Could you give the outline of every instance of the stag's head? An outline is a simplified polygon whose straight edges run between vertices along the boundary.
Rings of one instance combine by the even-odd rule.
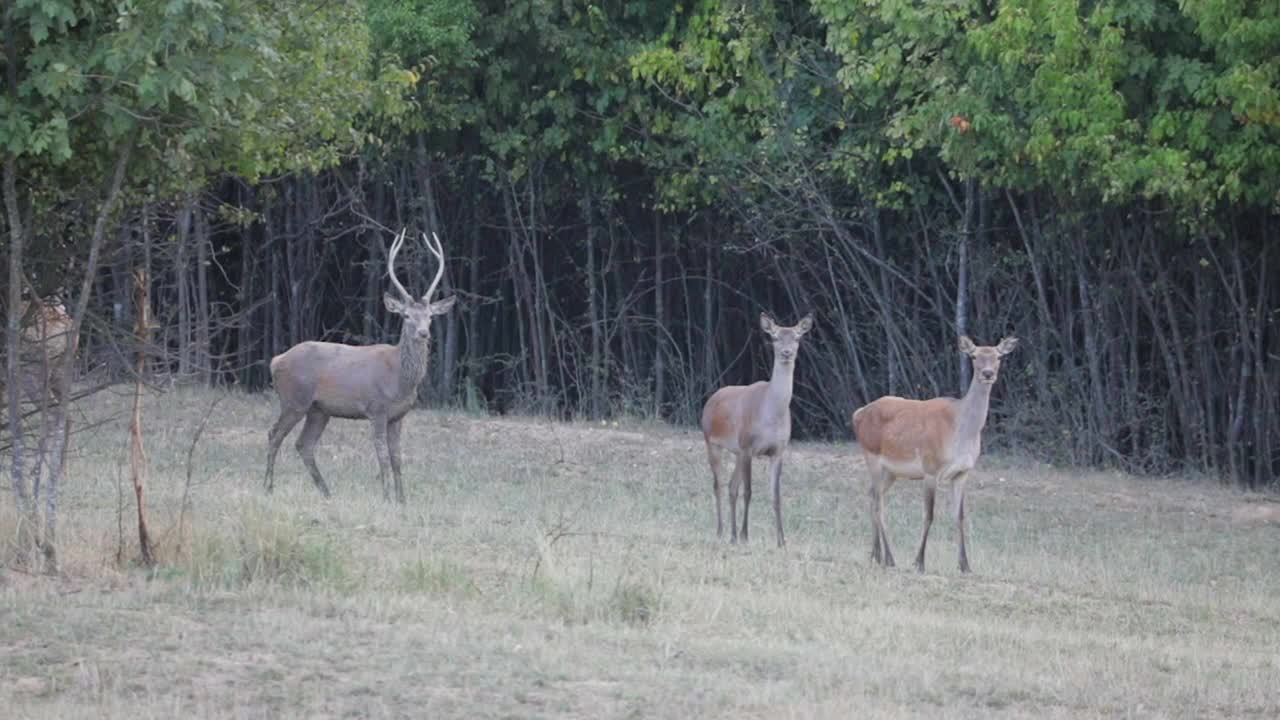
[[[396,277],[394,267],[395,259],[405,240],[405,234],[403,230],[393,243],[388,258],[388,270],[391,282],[399,297],[389,292],[384,294],[384,302],[387,309],[403,317],[402,335],[424,343],[429,341],[432,317],[448,312],[455,303],[456,295],[432,302],[431,298],[444,274],[445,259],[440,241],[433,232],[434,245],[423,233],[423,241],[427,248],[437,259],[439,265],[435,276],[427,292],[420,298],[414,299]]]
[[[762,313],[760,320],[763,331],[771,338],[773,350],[776,358],[786,365],[793,364],[798,353],[801,339],[812,328],[813,322],[812,315],[807,315],[798,323],[794,326],[788,327],[779,326],[768,314]]]
[[[959,350],[971,358],[975,377],[985,384],[994,384],[997,379],[1002,357],[1014,350],[1018,342],[1017,338],[1012,336],[1006,337],[999,342],[997,346],[978,346],[967,336],[961,336],[959,340]]]

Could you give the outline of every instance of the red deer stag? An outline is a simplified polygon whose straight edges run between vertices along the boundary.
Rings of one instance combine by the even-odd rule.
[[[924,479],[924,529],[915,562],[917,571],[924,572],[926,543],[933,519],[936,490],[940,482],[952,481],[953,510],[958,530],[960,572],[970,571],[966,550],[964,493],[968,473],[975,465],[981,450],[981,434],[987,418],[991,389],[996,381],[1002,357],[1015,349],[1018,339],[1006,336],[997,346],[976,346],[967,336],[959,338],[959,351],[970,356],[973,366],[973,378],[965,396],[959,399],[944,397],[921,401],[892,396],[882,397],[855,411],[852,417],[853,429],[862,448],[870,478],[870,499],[873,533],[871,559],[887,567],[895,566],[885,526],[885,495],[897,479]]]
[[[456,295],[431,303],[431,298],[444,273],[445,258],[439,239],[433,234],[435,246],[423,235],[424,243],[440,264],[427,293],[416,301],[397,279],[393,265],[406,237],[403,231],[393,243],[388,256],[388,274],[399,297],[384,293],[384,302],[388,310],[404,317],[399,345],[352,346],[316,341],[301,342],[270,361],[273,383],[281,402],[281,414],[270,431],[266,473],[266,491],[272,492],[274,463],[282,441],[303,416],[306,421],[295,445],[316,486],[326,498],[330,492],[315,463],[314,450],[331,417],[370,420],[384,498],[389,497],[387,470],[393,471],[397,502],[406,502],[401,476],[400,443],[402,420],[414,403],[419,386],[427,371],[431,317],[445,313],[454,305]]]
[[[717,537],[723,537],[721,478],[723,473],[722,456],[726,451],[737,456],[729,487],[731,542],[737,543],[739,538],[736,522],[736,507],[740,486],[743,491],[743,514],[740,537],[745,542],[748,538],[748,512],[752,494],[751,467],[754,457],[762,456],[768,459],[768,472],[772,487],[777,543],[779,547],[785,546],[780,497],[782,461],[789,442],[791,425],[790,402],[792,397],[794,368],[802,337],[813,327],[812,315],[806,317],[793,327],[780,327],[765,313],[760,318],[762,330],[771,337],[774,359],[771,379],[746,386],[726,386],[716,391],[708,400],[704,408],[701,423],[712,473],[716,507]]]

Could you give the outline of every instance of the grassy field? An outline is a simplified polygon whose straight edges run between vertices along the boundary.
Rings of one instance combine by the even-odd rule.
[[[191,504],[181,533],[177,522],[192,435],[214,395],[181,391],[150,399],[146,417],[153,523],[164,564],[151,573],[115,558],[137,556],[130,527],[125,397],[99,396],[87,413],[107,422],[76,437],[72,475],[63,494],[62,577],[0,569],[0,712],[5,718],[558,717],[585,718],[798,717],[1277,717],[1280,708],[1280,526],[1254,521],[1274,506],[1203,484],[1074,471],[1003,457],[984,457],[969,484],[971,576],[957,574],[954,527],[944,501],[931,537],[928,574],[871,567],[864,469],[852,443],[793,445],[783,476],[788,548],[774,549],[769,491],[758,470],[750,542],[739,547],[716,541],[710,479],[699,434],[664,426],[576,424],[416,412],[405,422],[406,507],[382,502],[366,423],[334,421],[317,455],[335,496],[322,500],[289,443],[282,452],[274,497],[261,492],[265,432],[276,410],[270,396],[228,396],[216,406],[191,462]],[[890,529],[897,557],[909,566],[922,522],[919,484],[899,484],[891,495]],[[0,528],[12,538],[12,502],[5,497]]]

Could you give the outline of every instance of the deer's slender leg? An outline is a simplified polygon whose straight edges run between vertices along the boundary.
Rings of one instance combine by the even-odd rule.
[[[743,511],[741,531],[739,535],[741,541],[745,543],[748,539],[748,518],[749,508],[752,496],[752,481],[751,464],[753,460],[752,456],[745,449],[740,455],[748,461],[742,477],[743,487]]]
[[[749,486],[750,469],[752,458],[747,450],[740,450],[737,454],[735,465],[729,486],[729,496],[731,543],[738,543],[738,533],[736,509],[739,492],[745,477]]]
[[[297,450],[301,456],[305,465],[318,489],[326,497],[330,497],[330,492],[321,475],[315,460],[315,448],[329,421],[329,416],[318,409],[312,409],[306,413],[306,421],[296,443]]]
[[[269,431],[269,444],[265,480],[266,493],[271,493],[273,489],[274,473],[274,466],[278,452],[285,438],[305,413],[289,408],[282,408],[280,416]]]
[[[938,478],[937,474],[924,478],[924,522],[921,540],[915,563],[917,571],[923,573],[925,569],[925,555],[928,536],[934,517],[934,510]]]
[[[958,533],[959,555],[959,568],[962,573],[971,572],[967,556],[965,526],[965,487],[969,473],[965,472],[954,477],[952,481],[953,507]]]
[[[379,465],[379,474],[378,478],[382,488],[385,501],[390,499],[390,487],[388,481],[388,472],[390,468],[390,454],[387,442],[387,434],[388,422],[385,416],[371,418],[372,435]]]
[[[888,471],[881,468],[878,478],[874,479],[875,488],[876,506],[874,516],[877,530],[880,539],[881,557],[881,564],[886,567],[894,567],[895,563],[886,529],[885,519],[886,513],[886,496],[889,489],[897,478]]]
[[[394,477],[395,489],[398,503],[405,504],[405,495],[402,481],[401,464],[401,449],[400,440],[402,419],[387,423],[387,441],[392,472]]]
[[[880,532],[877,520],[880,504],[879,485],[876,479],[878,475],[878,470],[873,468],[869,464],[869,470],[871,477],[868,487],[869,511],[868,515],[871,520],[872,532],[871,561],[880,565],[883,559]]]
[[[717,538],[721,538],[723,534],[722,503],[722,490],[721,477],[723,470],[723,449],[708,441],[706,445],[709,463],[711,467],[716,516]]]
[[[780,548],[785,546],[785,540],[783,526],[781,504],[781,476],[783,457],[780,452],[770,458],[769,470],[772,492],[776,531],[777,544]]]

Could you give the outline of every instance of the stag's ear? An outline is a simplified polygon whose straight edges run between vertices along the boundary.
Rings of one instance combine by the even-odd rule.
[[[795,330],[798,335],[804,335],[812,329],[814,321],[811,313],[802,318],[796,326]]]
[[[384,293],[384,303],[388,311],[402,315],[406,315],[406,307],[403,301],[388,293]]]
[[[776,337],[778,330],[778,328],[774,320],[766,313],[761,313],[760,320],[762,330],[771,337]]]
[[[1008,336],[1001,340],[996,349],[1001,356],[1009,354],[1017,347],[1018,340],[1015,336]]]
[[[448,312],[455,304],[457,297],[455,294],[430,304],[429,309],[431,315],[440,315]]]
[[[960,336],[958,346],[961,353],[972,356],[976,349],[974,342],[967,336]]]

